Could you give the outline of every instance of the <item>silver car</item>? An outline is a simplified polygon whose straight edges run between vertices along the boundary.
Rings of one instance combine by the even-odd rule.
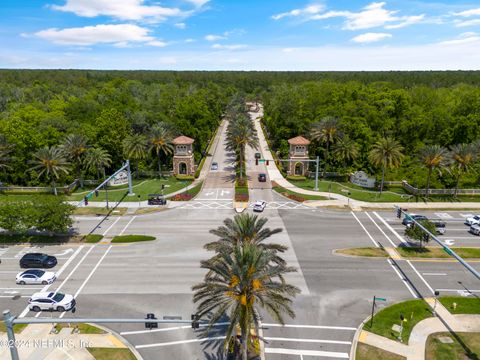
[[[48,272],[43,270],[37,269],[30,269],[17,274],[16,279],[16,283],[21,285],[30,284],[40,284],[45,285],[53,283],[56,279],[56,275],[55,272]]]
[[[475,235],[480,236],[480,225],[474,225],[470,226],[469,232]]]
[[[263,212],[263,211],[265,208],[267,203],[265,201],[261,200],[260,201],[256,201],[254,204],[253,209],[254,212]]]

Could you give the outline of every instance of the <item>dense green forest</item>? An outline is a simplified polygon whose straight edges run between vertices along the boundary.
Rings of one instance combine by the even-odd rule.
[[[381,139],[389,138],[401,148],[402,157],[396,166],[386,172],[386,180],[407,180],[416,186],[425,186],[429,168],[420,162],[421,155],[427,147],[437,145],[447,153],[457,144],[474,144],[468,148],[471,152],[480,137],[480,72],[469,71],[395,72],[239,72],[44,70],[0,70],[0,181],[7,184],[32,185],[50,183],[44,167],[45,161],[55,164],[59,184],[71,181],[83,170],[86,177],[99,177],[104,169],[116,169],[128,156],[140,170],[156,170],[163,166],[170,169],[171,151],[168,142],[176,135],[183,134],[195,139],[194,150],[198,162],[234,94],[245,93],[248,99],[261,100],[265,106],[264,124],[273,147],[280,157],[287,157],[287,139],[299,135],[312,139],[310,156],[320,155],[323,168],[343,173],[360,168],[378,176],[382,169],[370,157],[373,147]],[[444,166],[435,166],[431,178],[431,187],[454,187],[459,172],[441,171]],[[471,162],[462,168],[461,187],[478,187],[479,167],[477,152]],[[327,142],[322,134],[326,118],[334,119],[336,131]]]

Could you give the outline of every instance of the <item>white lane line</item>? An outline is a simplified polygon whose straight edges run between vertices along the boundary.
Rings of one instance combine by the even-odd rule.
[[[274,323],[262,323],[262,327],[277,327],[294,328],[298,328],[319,329],[341,330],[355,331],[358,329],[354,327],[347,327],[331,326],[311,325],[307,325],[287,324],[283,325]]]
[[[420,278],[430,291],[431,291],[432,295],[434,294],[434,290],[433,289],[428,283],[425,279],[412,264],[409,260],[406,261],[414,271]]]
[[[57,279],[61,274],[75,258],[82,249],[83,249],[84,245],[83,245],[79,247],[63,265],[60,269],[56,274]],[[28,304],[19,316],[19,318],[21,318],[25,316],[29,311],[29,307]],[[40,292],[46,292],[48,289],[53,283],[45,286]],[[37,314],[37,318],[39,316],[40,312]]]
[[[70,272],[67,276],[57,288],[56,292],[58,292],[64,285],[69,279],[72,275],[82,263],[85,259],[96,246],[97,245],[92,245],[88,250],[83,256],[73,269]]]
[[[123,235],[123,234],[128,227],[133,221],[136,217],[136,214],[135,217],[134,215],[122,230],[119,235],[119,236]]]
[[[103,236],[107,236],[106,235],[111,229],[121,218],[121,216],[119,216],[110,226],[103,234]]]
[[[435,289],[441,292],[467,292],[476,293],[480,293],[480,290],[475,290],[467,289],[469,290],[463,289]]]
[[[295,342],[316,343],[337,344],[347,345],[351,345],[351,342],[349,341],[326,340],[314,339],[305,339],[293,338],[273,337],[264,337],[265,340],[274,341]]]
[[[354,213],[355,212],[351,211],[352,216],[353,216],[363,229],[374,244],[376,247],[380,247],[379,245],[373,238],[360,221]]]
[[[402,281],[410,292],[414,298],[418,298],[418,296],[413,290],[410,286],[407,279],[403,277],[396,267],[393,264],[390,258],[387,261],[389,264],[391,266],[398,276]]]
[[[15,296],[17,296],[13,294],[11,295],[0,295],[0,298],[11,298]],[[23,296],[19,296],[22,298],[30,298],[30,295],[21,295]]]
[[[210,341],[221,340],[225,339],[225,336],[220,336],[218,337],[209,337],[197,339],[184,340],[168,342],[161,343],[157,343],[141,345],[136,345],[135,348],[138,349],[146,348],[159,347],[174,345],[184,344],[198,342],[203,342]]]
[[[308,350],[290,349],[278,348],[265,348],[265,353],[280,354],[295,355],[314,356],[323,357],[340,358],[349,359],[349,353],[337,352],[322,351]]]
[[[448,274],[444,273],[422,273],[422,275],[427,276],[445,276]]]
[[[410,247],[410,244],[403,239],[387,222],[376,212],[373,212],[377,218],[379,218],[386,227],[402,242],[405,246]]]
[[[395,248],[398,246],[390,239],[380,227],[368,213],[369,212],[365,212],[365,213],[367,216],[375,225],[385,237],[392,245]]]
[[[24,287],[8,288],[0,288],[0,290],[24,290],[37,289],[41,289],[44,287],[31,287],[27,285]]]
[[[192,325],[188,325],[186,326],[179,326],[175,327],[161,328],[150,330],[129,331],[119,333],[122,335],[130,335],[141,334],[159,332],[171,331],[185,329],[190,329]],[[216,327],[221,326],[225,326],[231,324],[228,322],[219,322],[221,323],[216,323],[211,326]],[[210,325],[206,324],[201,324],[198,326],[203,327],[207,327]]]
[[[91,271],[80,287],[74,295],[73,297],[76,299],[77,297],[83,289],[84,287],[98,268],[103,260],[109,252],[113,246],[114,245],[110,245],[107,249],[103,255],[99,260],[95,266]],[[66,312],[63,312],[60,316],[62,319]]]

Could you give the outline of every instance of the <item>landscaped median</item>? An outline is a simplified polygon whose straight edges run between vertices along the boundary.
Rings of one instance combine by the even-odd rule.
[[[197,196],[200,191],[202,187],[203,181],[200,181],[199,183],[192,188],[185,191],[181,193],[175,195],[170,198],[169,200],[174,201],[188,201],[192,200],[195,196]]]
[[[303,202],[307,200],[328,200],[328,198],[323,196],[317,195],[311,195],[298,193],[288,189],[284,188],[274,181],[272,181],[272,188],[273,190],[290,199],[299,202]]]
[[[118,235],[120,236],[115,236],[111,241],[111,243],[130,243],[135,242],[152,241],[156,239],[157,238],[153,236],[139,235]]]
[[[408,259],[428,258],[433,259],[451,259],[452,257],[445,252],[441,247],[398,247],[394,249],[401,257]],[[333,253],[338,254],[352,256],[377,257],[387,257],[390,255],[384,249],[375,247],[363,247],[361,248],[354,248],[336,249]],[[451,247],[452,250],[464,259],[480,259],[480,248],[468,247]]]

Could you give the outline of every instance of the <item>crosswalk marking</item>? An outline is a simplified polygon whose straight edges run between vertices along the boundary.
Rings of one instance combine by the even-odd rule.
[[[436,216],[440,218],[447,219],[451,219],[453,218],[450,214],[446,213],[434,213],[435,215]]]
[[[212,200],[208,201],[191,201],[178,207],[178,208],[189,209],[233,209],[233,204],[232,200]],[[266,209],[287,209],[291,210],[300,209],[312,209],[307,206],[297,202],[291,202],[271,202],[267,203]],[[249,208],[252,209],[254,205],[253,201],[252,203],[249,203]]]

